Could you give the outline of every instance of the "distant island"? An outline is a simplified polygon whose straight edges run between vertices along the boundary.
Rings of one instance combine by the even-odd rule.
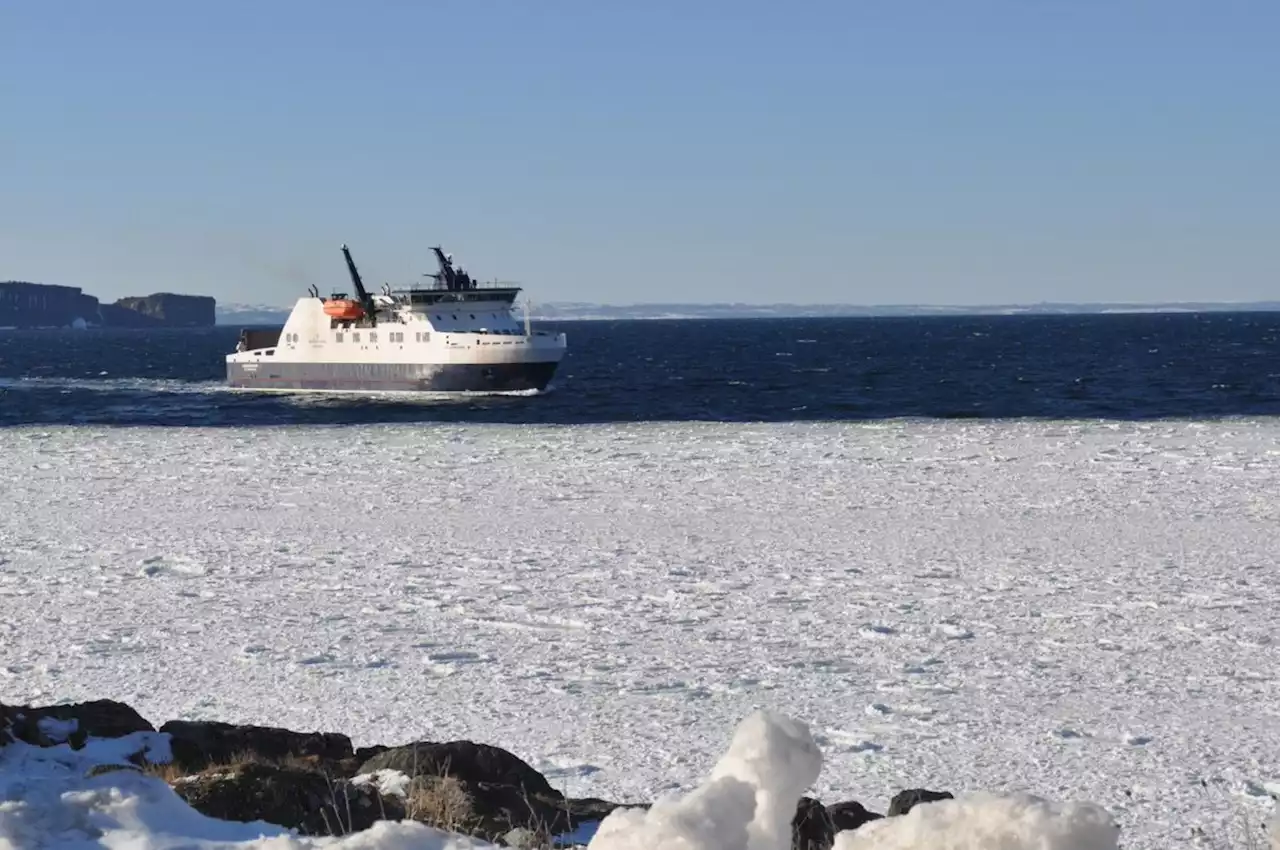
[[[79,287],[42,284],[20,281],[0,281],[0,328],[58,328],[109,327],[116,328],[213,327],[217,320],[217,304],[213,297],[162,293],[119,299],[113,303],[101,303],[96,297],[86,294]]]
[[[653,303],[626,305],[608,305],[578,302],[552,302],[534,305],[533,316],[538,319],[554,321],[613,320],[857,317],[892,317],[1103,314],[1112,313],[1264,312],[1280,312],[1280,301],[1260,302],[1060,303],[937,306],[933,305],[858,305],[824,304],[820,305],[716,303]],[[217,323],[221,325],[281,325],[291,308],[266,305],[227,304],[218,306]]]

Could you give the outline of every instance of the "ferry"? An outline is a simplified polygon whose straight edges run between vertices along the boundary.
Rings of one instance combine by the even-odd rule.
[[[478,283],[439,247],[433,247],[439,270],[431,275],[432,284],[369,294],[346,245],[341,246],[354,294],[336,292],[324,298],[314,286],[296,304],[280,329],[242,329],[235,351],[226,356],[227,385],[244,390],[482,393],[546,390],[567,350],[566,334],[532,329],[526,304],[522,322],[515,312],[520,286]]]

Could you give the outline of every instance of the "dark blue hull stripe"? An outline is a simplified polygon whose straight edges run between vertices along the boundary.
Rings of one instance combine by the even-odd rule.
[[[227,384],[237,388],[351,391],[496,392],[545,389],[559,365],[555,362],[476,364],[356,364],[272,362],[264,357],[260,362],[252,364],[227,363]]]

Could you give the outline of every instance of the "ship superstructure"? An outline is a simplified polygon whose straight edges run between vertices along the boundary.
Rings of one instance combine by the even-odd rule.
[[[281,329],[243,329],[235,352],[226,356],[228,385],[239,388],[280,390],[361,391],[495,392],[545,389],[567,350],[566,334],[532,330],[526,308],[522,322],[514,312],[520,286],[480,283],[454,264],[451,256],[438,247],[433,248],[439,268],[428,285],[369,293],[346,245],[341,246],[355,295],[337,292],[323,298],[315,288],[298,300]]]

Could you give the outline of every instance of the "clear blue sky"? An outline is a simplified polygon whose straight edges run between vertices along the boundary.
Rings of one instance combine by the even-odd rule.
[[[428,246],[442,242],[477,276],[519,280],[537,300],[943,303],[1280,299],[1280,3],[1275,0],[933,0],[363,0],[353,3],[294,0],[5,0],[0,9],[0,277],[79,285],[105,298],[161,290],[212,294],[225,301],[289,304],[312,282],[323,290],[346,285],[339,245],[347,241],[369,279],[401,283],[433,268]]]

